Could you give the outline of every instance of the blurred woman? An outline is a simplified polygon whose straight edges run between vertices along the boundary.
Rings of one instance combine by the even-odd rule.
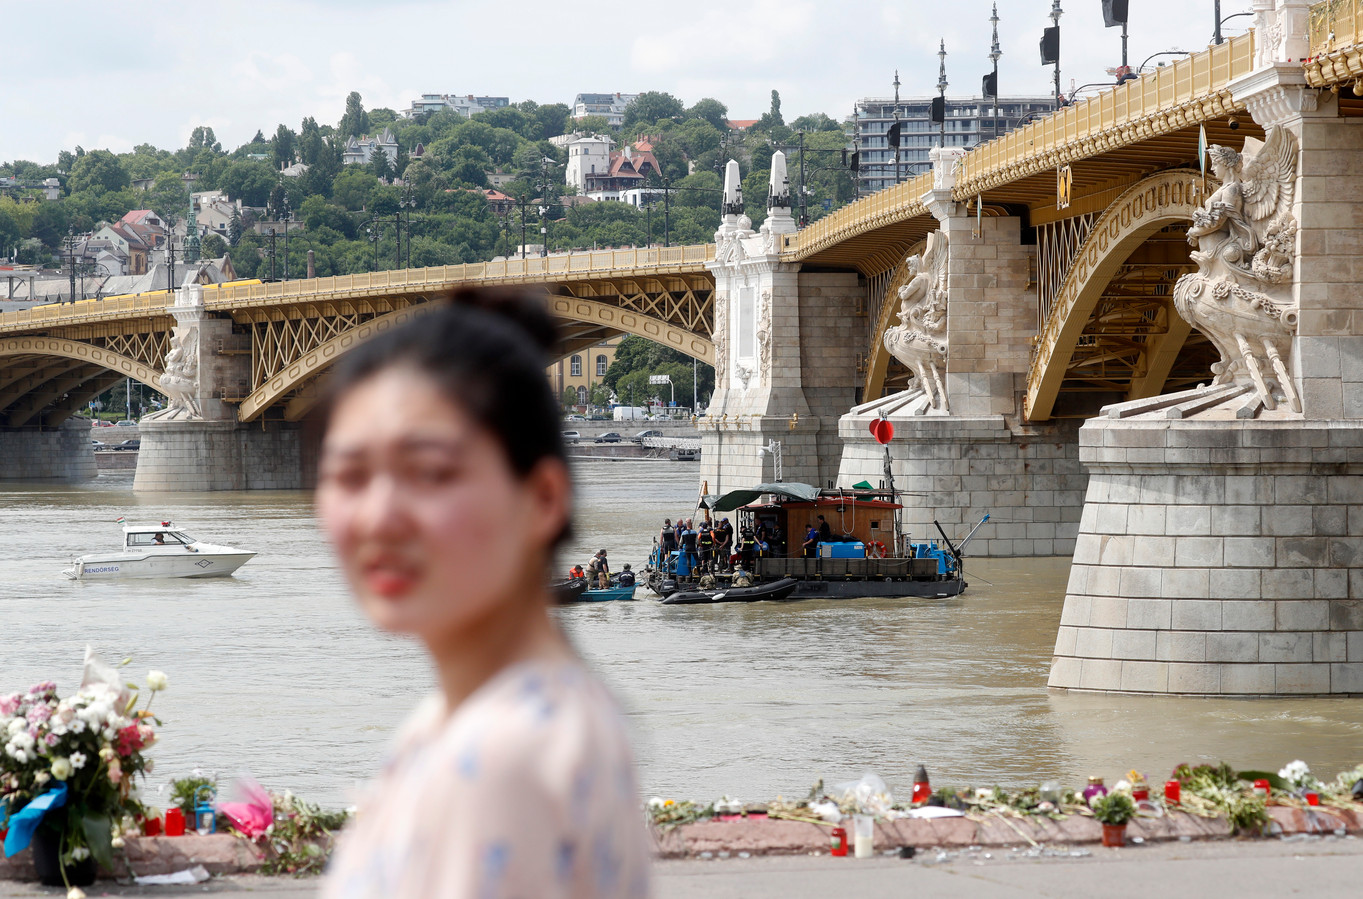
[[[646,897],[649,851],[622,717],[614,701],[574,653],[550,614],[549,567],[571,523],[571,483],[559,429],[559,411],[544,373],[555,334],[540,301],[473,293],[354,349],[339,363],[332,382],[319,470],[317,511],[362,609],[380,629],[417,638],[432,658],[440,689],[414,712],[334,856],[323,895],[330,897]]]

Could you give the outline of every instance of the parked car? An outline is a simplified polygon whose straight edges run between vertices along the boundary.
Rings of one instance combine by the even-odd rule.
[[[624,438],[619,434],[615,432],[608,432],[595,438],[595,443],[619,443],[624,441]]]
[[[570,445],[580,443],[581,439],[581,435],[579,431],[573,430],[563,430],[562,436],[565,443]]]
[[[106,448],[106,444],[101,441],[91,439],[92,448],[97,451]]]
[[[654,438],[663,436],[663,432],[656,429],[649,429],[638,432],[631,438],[631,442],[641,445],[645,438]]]
[[[120,420],[115,423],[115,426],[120,427],[136,427],[139,422],[132,420],[127,419],[123,420]]]
[[[140,448],[140,439],[136,438],[130,438],[112,446],[111,449],[118,451],[138,451]]]
[[[113,423],[109,421],[101,419],[92,420],[91,426],[94,428],[100,428],[113,427]]]
[[[564,421],[585,421],[587,420],[585,416],[578,414],[572,414],[564,417]]]

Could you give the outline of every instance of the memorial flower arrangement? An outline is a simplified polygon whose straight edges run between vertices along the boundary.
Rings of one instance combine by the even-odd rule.
[[[24,692],[0,696],[0,828],[7,828],[4,846],[7,858],[27,847],[38,829],[55,839],[61,880],[69,887],[68,871],[92,858],[107,869],[113,868],[113,850],[122,847],[124,834],[132,835],[144,810],[136,786],[138,778],[153,770],[147,751],[156,741],[160,721],[149,711],[155,693],[167,688],[167,676],[154,670],[147,675],[147,702],[138,710],[140,691],[135,685],[122,683],[117,672],[96,659],[87,647],[85,675],[77,692],[63,699],[52,682],[38,683]]]

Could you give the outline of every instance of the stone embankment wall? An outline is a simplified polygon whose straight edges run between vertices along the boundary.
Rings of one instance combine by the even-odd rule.
[[[92,479],[98,475],[90,434],[91,430],[88,420],[71,418],[56,429],[0,431],[0,456],[4,461],[2,478],[8,480],[33,481],[76,481]]]

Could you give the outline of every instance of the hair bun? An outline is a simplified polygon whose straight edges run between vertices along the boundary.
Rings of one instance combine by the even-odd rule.
[[[458,288],[448,295],[452,304],[475,308],[515,325],[526,334],[544,355],[549,356],[559,344],[559,329],[548,311],[546,301],[521,289]]]

